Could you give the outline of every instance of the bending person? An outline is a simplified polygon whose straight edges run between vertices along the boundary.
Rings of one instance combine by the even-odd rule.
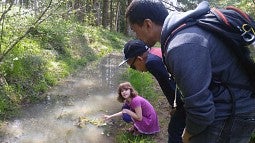
[[[248,75],[243,70],[236,56],[229,50],[226,43],[219,36],[196,25],[194,25],[179,31],[168,41],[168,37],[175,26],[184,26],[178,25],[178,21],[184,18],[193,19],[186,16],[195,11],[179,12],[174,12],[168,15],[168,11],[164,5],[160,0],[133,0],[128,7],[126,11],[126,16],[131,28],[136,34],[136,36],[150,46],[152,46],[157,42],[162,42],[165,57],[164,62],[168,70],[174,77],[176,83],[182,94],[186,113],[186,126],[183,135],[183,142],[188,143],[245,143],[249,142],[251,135],[255,128],[255,98],[251,95],[255,93],[250,89],[245,89],[241,87],[234,87],[223,85],[226,83],[232,83],[250,87],[251,86]],[[199,6],[206,7],[210,9],[207,1],[203,1]],[[219,84],[217,81],[221,81],[224,84]]]

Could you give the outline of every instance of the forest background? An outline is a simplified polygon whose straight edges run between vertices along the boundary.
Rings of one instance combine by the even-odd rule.
[[[121,51],[125,43],[134,36],[127,24],[125,17],[125,9],[132,0],[1,0],[0,3],[0,94],[0,118],[2,121],[17,116],[20,108],[31,103],[40,102],[44,97],[40,96],[50,88],[58,83],[58,81],[66,77],[76,70],[90,62],[96,60],[105,55],[115,51]],[[233,5],[243,10],[255,18],[255,4],[254,0],[226,0],[222,1],[216,0],[209,0],[211,7],[224,7],[228,5]],[[184,11],[195,8],[201,0],[162,0],[170,12],[175,10]]]

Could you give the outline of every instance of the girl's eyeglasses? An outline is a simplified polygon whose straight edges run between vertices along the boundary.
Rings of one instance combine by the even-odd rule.
[[[133,61],[130,65],[130,69],[131,68],[135,70],[136,70],[136,66],[135,68],[134,64],[137,58],[136,56]]]

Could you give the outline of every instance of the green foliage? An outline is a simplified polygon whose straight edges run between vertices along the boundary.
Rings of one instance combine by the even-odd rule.
[[[28,29],[28,25],[30,25],[31,19],[31,15],[29,19],[30,12],[28,11],[19,10],[17,7],[13,7],[12,10],[7,13],[4,18],[6,19],[0,21],[1,22],[1,27],[0,25],[1,31],[1,36],[4,36],[0,38],[1,42],[0,45],[1,45],[0,49],[1,51],[6,50],[8,46],[12,43]],[[26,15],[20,14],[22,13],[27,13]],[[1,10],[1,14],[3,12],[2,8]],[[3,21],[6,23],[2,23]]]
[[[229,6],[231,5],[237,7],[241,9],[245,12],[249,14],[251,17],[255,18],[255,3],[252,2],[252,0],[227,0],[223,1],[213,0],[214,1],[210,1],[210,4],[215,7],[222,8],[227,7],[225,6]]]
[[[226,0],[222,1],[216,0],[210,0],[209,2],[211,7],[223,8],[231,5],[237,7],[241,9],[252,16],[254,19],[255,17],[255,3],[251,0]],[[183,1],[179,1],[180,5],[184,11],[190,10],[196,8],[197,4],[203,0],[181,0]]]
[[[123,48],[123,46],[127,40],[127,38],[123,38],[124,35],[120,33],[114,32],[109,32],[109,30],[104,29],[100,27],[98,27],[92,28],[91,26],[87,26],[84,32],[84,37],[86,38],[88,43],[91,43],[91,45],[90,45],[95,51],[97,53],[101,56],[101,55],[105,55],[105,53],[108,53],[114,51],[119,50]],[[109,38],[104,38],[104,37],[108,37]]]
[[[17,109],[19,106],[18,100],[16,95],[14,94],[13,89],[11,86],[7,86],[3,85],[4,86],[0,86],[0,120],[3,120],[7,118],[12,117],[16,115],[17,115]]]
[[[255,143],[255,132],[253,132],[252,137],[251,135],[250,143]]]
[[[123,80],[129,81],[137,91],[139,95],[140,95],[148,99],[153,101],[153,100],[157,99],[158,94],[155,92],[155,88],[156,86],[155,81],[150,73],[146,72],[142,73],[131,69],[128,69],[123,75]]]
[[[23,40],[18,46],[18,48],[15,48],[13,51],[0,66],[1,72],[6,78],[7,83],[14,88],[15,94],[18,94],[22,98],[26,98],[26,96],[31,95],[35,95],[39,93],[44,91],[47,87],[46,83],[42,81],[44,80],[43,76],[45,71],[45,60],[47,59],[43,59],[38,53],[39,49],[35,48],[36,43],[30,44],[33,42],[30,40]],[[32,86],[36,86],[33,89]]]

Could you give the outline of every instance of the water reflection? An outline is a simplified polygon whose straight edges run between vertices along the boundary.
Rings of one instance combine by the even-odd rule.
[[[0,142],[11,143],[102,143],[100,142],[111,143],[113,142],[112,138],[107,136],[104,131],[102,119],[102,115],[106,113],[106,109],[113,111],[118,111],[120,106],[116,101],[116,89],[118,84],[117,80],[122,70],[117,67],[122,58],[120,55],[115,54],[111,54],[98,63],[92,63],[83,70],[74,74],[62,82],[60,85],[53,88],[45,94],[46,98],[45,102],[41,104],[37,104],[24,110],[21,117],[12,121],[10,121],[1,127],[0,131],[3,135],[1,136]]]
[[[103,72],[100,74],[102,75],[101,80],[102,81],[101,84],[106,84],[107,86],[108,87],[112,89],[117,88],[116,85],[115,83],[114,85],[114,81],[116,81],[116,73],[119,73],[121,69],[117,66],[120,62],[121,56],[117,58],[116,59],[116,55],[112,54],[110,54],[110,55],[103,60],[102,59],[100,66],[101,64],[101,70],[99,71]],[[100,85],[103,86],[105,85]]]

